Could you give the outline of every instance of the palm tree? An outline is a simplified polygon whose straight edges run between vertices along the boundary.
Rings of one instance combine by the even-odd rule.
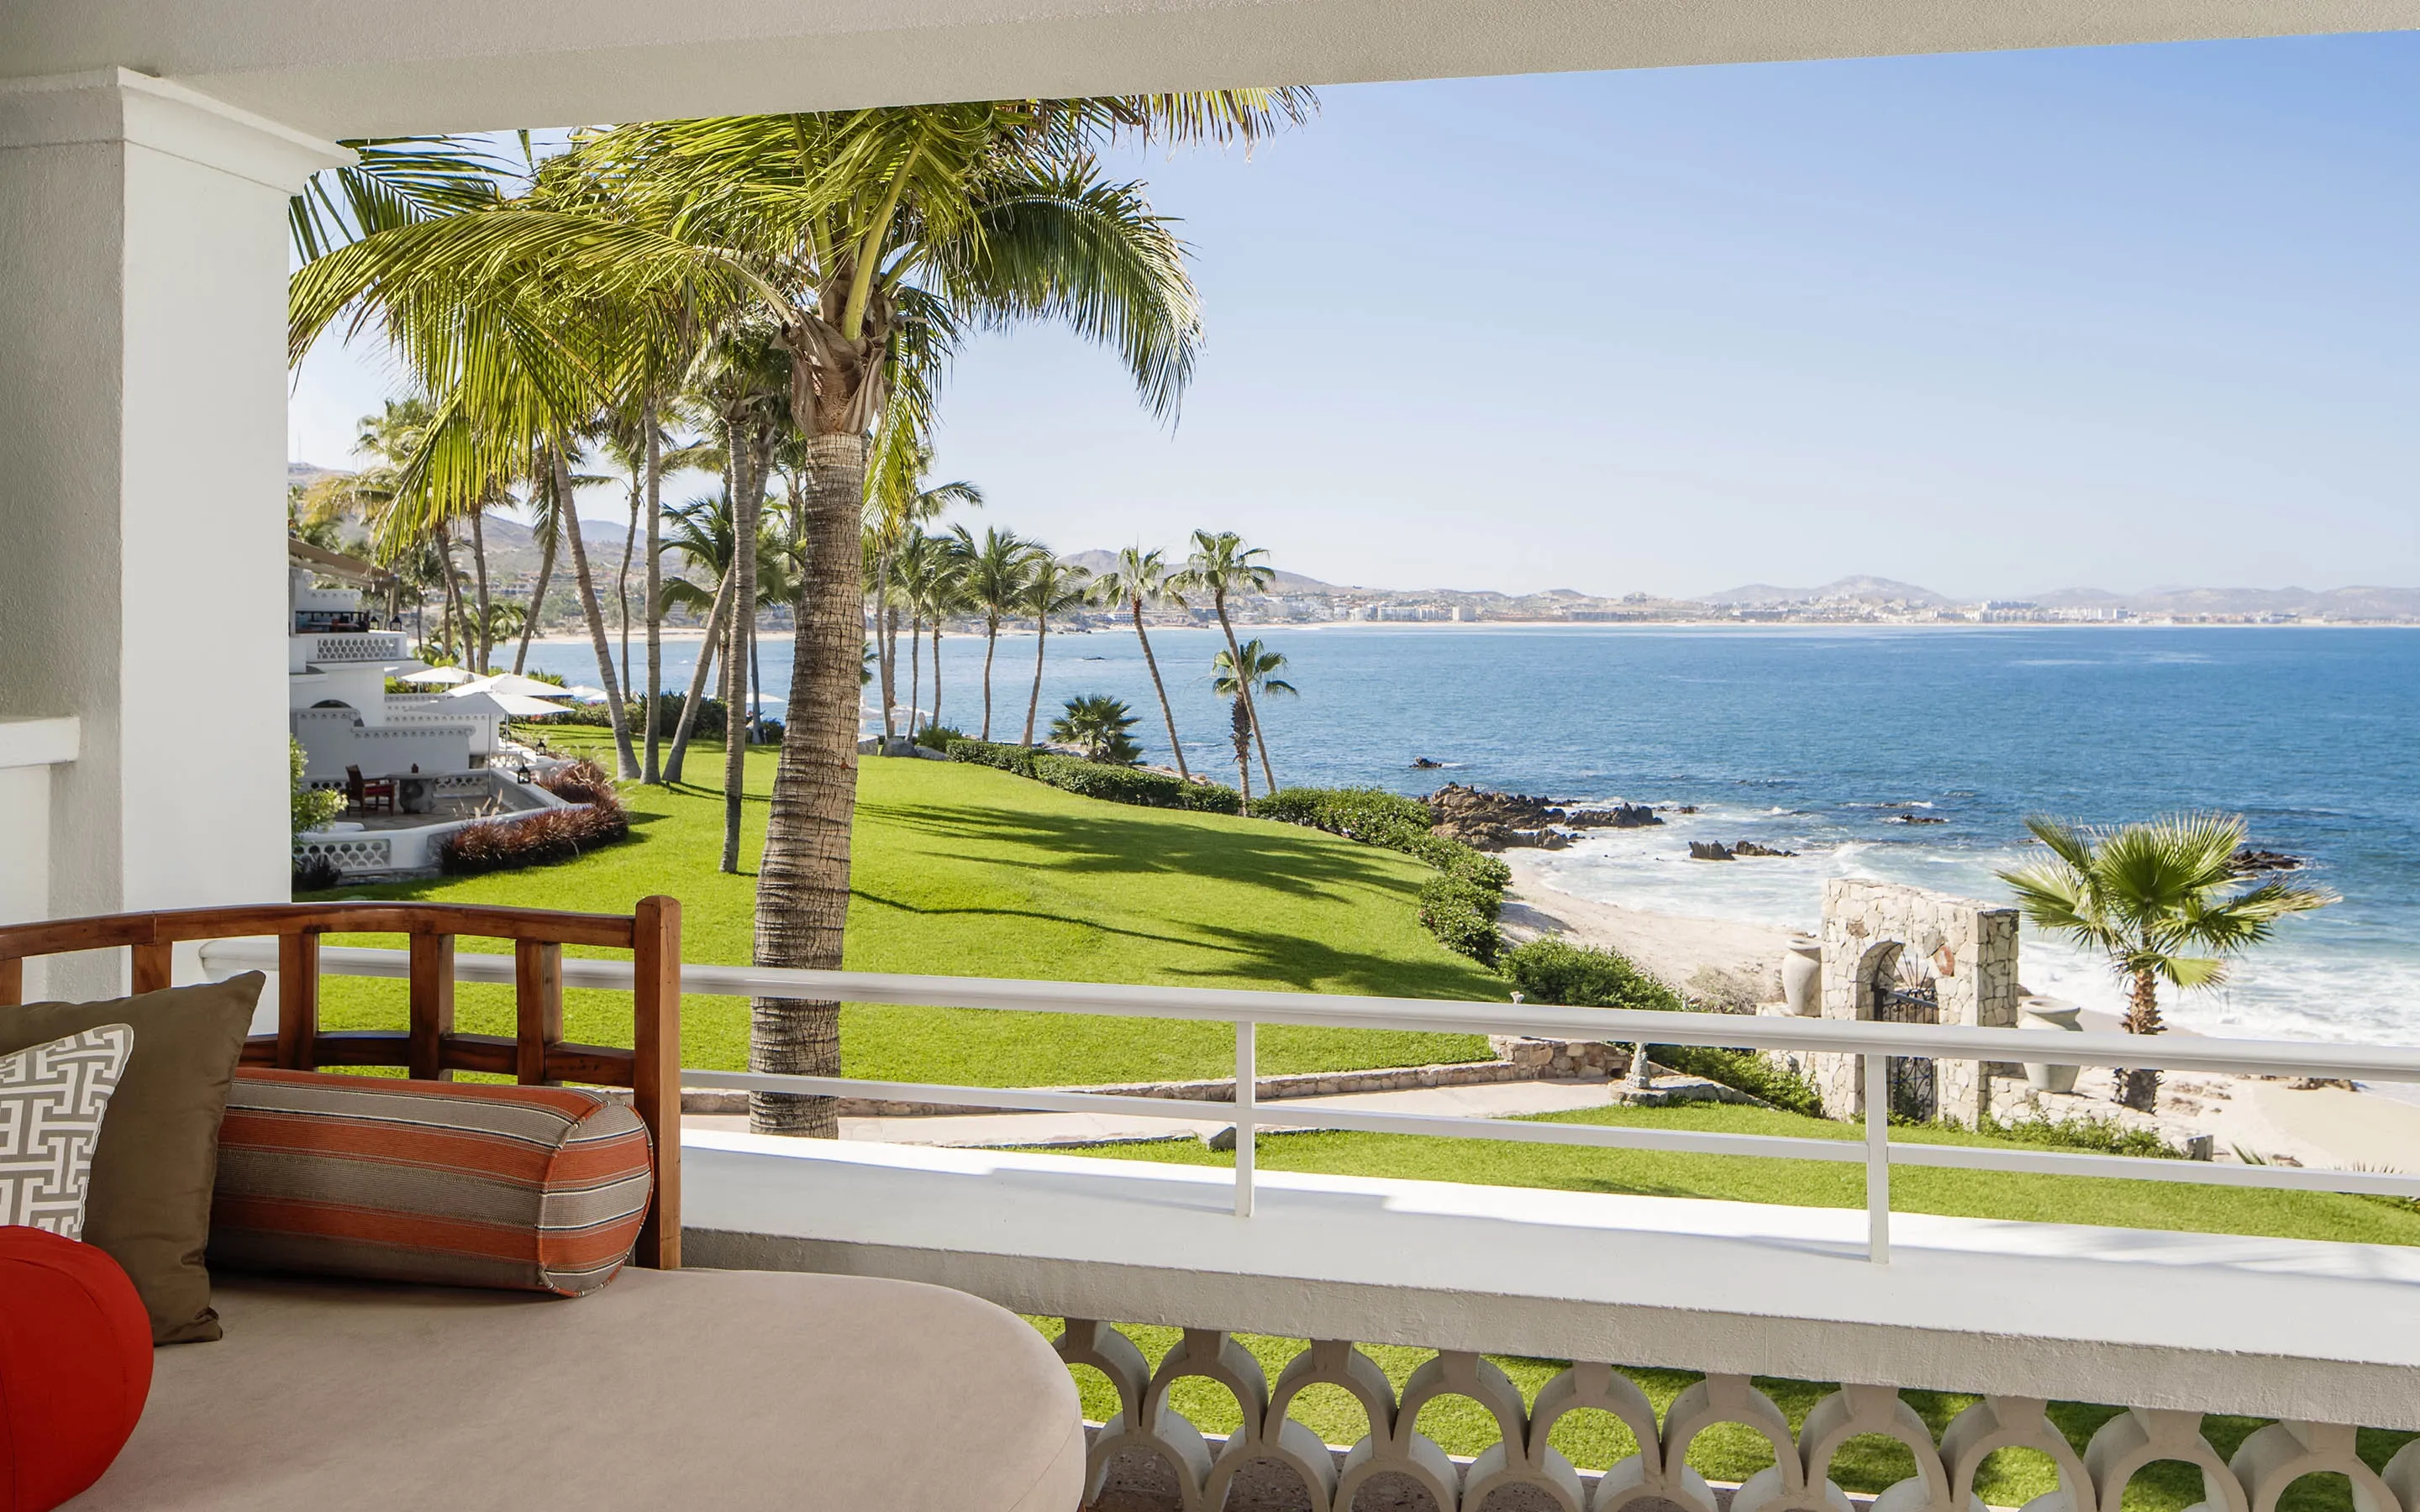
[[[933,455],[910,424],[885,427],[882,443],[867,474],[865,528],[873,552],[872,581],[885,741],[894,736],[897,609],[891,596],[895,584],[892,564],[911,535],[953,506],[981,507],[985,499],[979,486],[963,480],[926,486],[923,480]]]
[[[930,549],[927,568],[918,580],[916,604],[930,625],[935,683],[935,695],[927,727],[939,726],[942,695],[941,647],[945,621],[972,612],[976,606],[968,587],[969,560],[959,534],[929,537]]]
[[[2160,980],[2180,988],[2214,986],[2226,980],[2226,960],[2269,939],[2279,918],[2338,902],[2334,892],[2269,880],[2237,891],[2234,859],[2247,834],[2242,816],[2189,812],[2112,828],[2086,827],[2041,816],[2029,817],[2026,827],[2053,853],[2050,861],[1997,873],[2016,891],[2020,908],[2032,923],[2101,951],[2131,987],[2125,1027],[2130,1033],[2155,1034],[2164,1030],[2157,996]],[[2117,1070],[2117,1100],[2139,1111],[2153,1111],[2160,1077],[2157,1070]]]
[[[1283,655],[1265,649],[1257,638],[1243,642],[1234,653],[1218,652],[1213,658],[1213,691],[1231,700],[1232,740],[1238,767],[1243,811],[1250,812],[1249,763],[1252,740],[1259,729],[1252,701],[1257,694],[1298,695],[1298,690],[1290,682],[1275,679],[1274,673],[1284,669],[1288,660]],[[1263,761],[1265,775],[1267,762],[1264,748]],[[1237,667],[1242,667],[1245,675],[1236,675]]]
[[[730,495],[726,492],[716,497],[697,499],[666,514],[673,526],[661,546],[663,552],[679,552],[692,567],[701,568],[717,585],[711,594],[683,577],[675,576],[663,586],[661,610],[681,605],[703,614],[706,629],[663,772],[666,782],[681,781],[686,752],[714,667],[721,665],[729,683],[735,532]],[[785,549],[775,534],[760,526],[754,571],[759,609],[784,602],[792,588]]]
[[[1046,548],[1038,547],[1022,599],[1022,608],[1035,619],[1037,629],[1036,658],[1022,744],[1032,746],[1049,622],[1053,616],[1073,613],[1090,600],[1088,569],[1063,562]]]
[[[1113,569],[1094,579],[1092,590],[1096,602],[1128,609],[1160,703],[1179,776],[1189,779],[1189,774],[1169,699],[1144,626],[1143,610],[1147,605],[1177,600],[1171,593],[1160,551],[1143,551],[1139,545],[1123,549]]]
[[[793,687],[757,889],[757,964],[808,968],[840,966],[848,906],[863,594],[858,542],[871,436],[878,424],[928,427],[934,383],[964,330],[1032,319],[1056,320],[1117,352],[1151,409],[1171,415],[1190,377],[1201,326],[1182,245],[1137,184],[1106,180],[1096,163],[1103,147],[1128,140],[1252,140],[1307,114],[1311,97],[1295,91],[1242,90],[1076,100],[1022,100],[677,121],[601,131],[539,168],[528,194],[498,205],[384,224],[306,262],[294,283],[288,348],[296,361],[340,314],[382,326],[422,381],[477,413],[519,413],[505,446],[560,434],[632,390],[636,355],[680,311],[719,322],[734,307],[758,307],[776,321],[792,367],[791,415],[805,439],[808,470]],[[836,1002],[760,999],[752,1010],[751,1064],[761,1071],[830,1074],[839,1069]],[[832,1133],[831,1100],[756,1092],[752,1120],[761,1132]],[[477,450],[467,445],[437,471],[452,486]]]
[[[1205,594],[1209,596],[1228,646],[1231,663],[1240,656],[1227,605],[1231,594],[1238,592],[1264,593],[1274,583],[1275,570],[1267,564],[1265,549],[1246,547],[1236,532],[1193,532],[1194,550],[1186,567],[1170,584],[1178,594]],[[1275,792],[1275,782],[1249,678],[1239,687],[1242,715],[1257,746],[1267,788]]]
[[[968,605],[984,619],[986,647],[984,670],[984,717],[979,738],[989,741],[992,712],[992,673],[999,628],[1004,620],[1021,612],[1028,593],[1027,585],[1037,558],[1048,555],[1034,544],[998,527],[987,527],[979,545],[963,524],[952,530],[962,566],[961,583]]]
[[[1053,721],[1048,733],[1051,740],[1078,748],[1087,761],[1132,766],[1140,757],[1140,749],[1130,736],[1137,720],[1124,702],[1109,695],[1090,695],[1068,699],[1062,717]]]

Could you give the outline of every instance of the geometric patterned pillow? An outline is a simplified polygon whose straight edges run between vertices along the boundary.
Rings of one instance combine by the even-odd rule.
[[[87,1180],[107,1106],[133,1045],[133,1029],[122,1024],[101,1026],[0,1057],[0,1225],[31,1226],[77,1241],[82,1235]]]

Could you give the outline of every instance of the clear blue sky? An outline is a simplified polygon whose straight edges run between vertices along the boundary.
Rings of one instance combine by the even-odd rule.
[[[1063,548],[1175,543],[1195,524],[1239,530],[1286,566],[1334,581],[1384,585],[1696,593],[1754,580],[1797,586],[1866,571],[1970,595],[2074,586],[2420,584],[2420,37],[2401,35],[1388,85],[1326,89],[1319,119],[1257,152],[1154,154],[1132,162],[1194,247],[1209,334],[1199,378],[1172,433],[1140,409],[1111,358],[1050,331],[984,337],[965,353],[946,398],[939,472],[985,486],[991,517]],[[336,463],[384,381],[375,358],[317,353],[293,402],[299,454]]]

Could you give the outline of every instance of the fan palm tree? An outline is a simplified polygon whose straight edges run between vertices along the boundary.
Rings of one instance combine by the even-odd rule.
[[[1063,715],[1052,722],[1048,733],[1052,741],[1077,748],[1087,761],[1130,766],[1140,759],[1140,749],[1130,735],[1137,719],[1124,702],[1107,694],[1074,697],[1064,702]]]
[[[1226,640],[1231,665],[1241,658],[1228,609],[1230,595],[1236,593],[1264,593],[1274,582],[1275,571],[1266,562],[1266,550],[1247,547],[1235,532],[1193,532],[1194,549],[1185,568],[1171,580],[1171,586],[1178,595],[1204,595],[1209,597]],[[1274,793],[1276,785],[1253,696],[1250,678],[1238,685],[1242,715],[1257,746],[1267,788]]]
[[[984,717],[979,738],[989,741],[993,704],[992,675],[998,633],[1002,621],[1022,612],[1028,593],[1028,583],[1038,557],[1048,555],[1036,545],[998,527],[987,527],[979,545],[963,524],[952,531],[961,565],[961,583],[968,606],[984,619],[986,645],[984,668]]]
[[[2028,829],[2053,854],[2049,861],[1997,873],[2013,888],[2026,919],[2103,954],[2131,990],[2125,1026],[2130,1033],[2155,1034],[2164,1029],[2157,1001],[2160,981],[2180,988],[2215,986],[2226,980],[2226,959],[2271,938],[2278,919],[2337,902],[2333,892],[2270,880],[2236,890],[2235,856],[2246,839],[2242,817],[2212,813],[2182,813],[2114,828],[2087,827],[2041,816],[2027,819]],[[2142,1112],[2153,1110],[2161,1073],[2157,1070],[2117,1070],[2117,1100]]]
[[[1249,762],[1258,727],[1252,701],[1256,695],[1298,695],[1298,689],[1289,682],[1278,679],[1273,675],[1288,665],[1284,655],[1267,650],[1258,639],[1244,641],[1234,653],[1218,652],[1213,658],[1213,692],[1231,701],[1232,741],[1238,768],[1243,811],[1249,814],[1250,807]],[[1266,759],[1264,750],[1263,761],[1265,774]]]
[[[1092,590],[1096,603],[1125,608],[1130,613],[1161,708],[1179,776],[1189,779],[1189,774],[1169,699],[1146,631],[1143,617],[1144,607],[1165,601],[1181,603],[1171,591],[1161,552],[1144,551],[1138,545],[1122,550],[1115,567],[1093,580]]]
[[[1292,91],[1242,90],[1078,100],[1021,100],[681,121],[597,131],[535,172],[529,193],[495,206],[384,224],[306,262],[295,283],[288,347],[298,361],[320,330],[347,311],[381,326],[423,381],[474,413],[520,417],[498,429],[512,446],[535,445],[634,391],[639,350],[682,309],[714,318],[745,304],[776,319],[791,363],[791,410],[807,446],[804,556],[792,692],[757,890],[756,961],[797,968],[839,966],[848,907],[863,590],[856,543],[876,424],[928,424],[933,383],[964,330],[1036,319],[1058,321],[1117,352],[1151,409],[1170,415],[1191,375],[1200,322],[1181,244],[1137,184],[1105,179],[1095,153],[1114,140],[1251,140],[1307,114],[1309,96]],[[751,1065],[767,1072],[836,1072],[837,1004],[764,999],[752,1010]],[[757,1092],[752,1120],[762,1132],[832,1132],[831,1101]],[[445,488],[480,471],[477,447],[465,441],[428,470]]]
[[[1022,744],[1032,746],[1050,618],[1073,613],[1090,601],[1089,570],[1062,561],[1046,548],[1038,547],[1022,599],[1022,609],[1035,619],[1037,631],[1036,658]]]

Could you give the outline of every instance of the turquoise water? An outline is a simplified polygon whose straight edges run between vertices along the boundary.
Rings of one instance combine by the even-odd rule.
[[[2029,811],[2111,823],[2192,806],[2245,813],[2256,844],[2310,857],[2309,878],[2345,894],[2341,905],[2286,924],[2280,942],[2242,964],[2231,985],[2178,1000],[2177,1021],[2211,1031],[2420,1042],[2420,629],[1872,627],[1369,626],[1265,629],[1301,695],[1270,700],[1264,714],[1280,782],[1373,784],[1418,794],[1449,779],[1573,798],[1699,806],[1657,829],[1600,834],[1551,858],[1557,884],[1587,897],[1674,912],[1811,926],[1824,876],[1874,875],[1991,899],[2005,896],[1991,872],[2019,858]],[[1052,635],[1042,691],[1043,720],[1069,695],[1106,691],[1134,705],[1149,760],[1166,761],[1166,735],[1131,632]],[[1153,635],[1192,764],[1233,780],[1223,707],[1208,689],[1216,631],[1163,631]],[[2103,1008],[2119,999],[2104,970],[2054,942],[2027,937],[2025,985]],[[981,638],[945,640],[941,718],[971,733],[981,720]],[[994,678],[994,736],[1020,734],[1035,645],[1031,635],[1001,638]],[[1691,839],[1751,840],[1802,853],[1796,859],[1704,863],[1685,859]],[[547,646],[538,664],[594,681],[584,647]],[[766,644],[765,681],[775,702],[787,696],[787,645]],[[685,683],[694,643],[668,657]],[[1918,826],[1887,822],[1911,812],[1946,821]],[[1413,770],[1419,755],[1446,764],[1444,771]]]

